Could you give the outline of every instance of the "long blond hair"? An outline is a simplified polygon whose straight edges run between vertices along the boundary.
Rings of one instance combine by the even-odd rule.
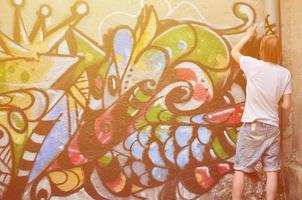
[[[281,57],[281,44],[280,40],[278,36],[274,34],[268,34],[262,38],[260,45],[260,59],[271,63],[278,64],[280,63]]]

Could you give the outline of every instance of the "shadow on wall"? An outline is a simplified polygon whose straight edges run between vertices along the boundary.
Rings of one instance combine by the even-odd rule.
[[[116,27],[104,36],[104,46],[100,46],[76,28],[77,23],[89,13],[89,5],[83,1],[77,2],[71,9],[72,15],[60,24],[51,28],[46,25],[46,20],[51,14],[51,7],[43,4],[38,12],[38,18],[30,34],[28,34],[20,14],[24,1],[14,1],[15,12],[14,33],[13,39],[0,32],[0,134],[0,171],[0,197],[8,199],[49,199],[54,196],[69,196],[78,192],[81,188],[94,199],[116,199],[120,196],[135,199],[150,198],[147,191],[158,191],[152,194],[160,199],[195,198],[210,192],[226,174],[232,173],[232,158],[234,154],[237,134],[245,98],[245,81],[238,67],[230,57],[230,44],[226,36],[242,33],[255,19],[255,12],[252,7],[244,3],[236,3],[233,7],[233,14],[243,22],[237,26],[221,29],[194,21],[161,20],[152,6],[146,5],[142,10],[135,29],[125,25]]]

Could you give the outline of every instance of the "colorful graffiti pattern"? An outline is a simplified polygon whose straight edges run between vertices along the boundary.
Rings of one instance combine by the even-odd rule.
[[[38,19],[29,35],[21,18],[22,1],[14,1],[15,17],[13,39],[0,32],[0,136],[0,197],[10,199],[49,199],[54,196],[69,196],[83,188],[93,199],[142,198],[139,193],[150,188],[161,187],[160,199],[186,197],[179,193],[179,186],[195,198],[209,191],[225,175],[232,172],[232,163],[231,159],[234,154],[237,134],[244,105],[245,93],[245,82],[238,68],[230,56],[231,45],[226,36],[242,33],[255,19],[255,11],[246,3],[236,3],[233,7],[233,14],[243,22],[235,27],[220,29],[195,21],[180,21],[169,19],[159,19],[155,9],[151,6],[146,5],[138,18],[136,27],[120,26],[111,30],[103,37],[104,45],[100,46],[76,28],[77,23],[89,13],[89,5],[83,1],[76,2],[71,9],[72,15],[63,22],[49,30],[45,21],[51,14],[51,8],[47,5],[42,5],[37,13]]]

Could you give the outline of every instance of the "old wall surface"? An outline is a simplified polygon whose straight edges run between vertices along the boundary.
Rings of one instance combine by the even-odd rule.
[[[302,147],[300,143],[302,139],[301,132],[302,125],[301,121],[302,117],[302,108],[301,104],[302,100],[302,90],[301,86],[302,80],[302,73],[301,69],[302,63],[302,37],[301,39],[302,31],[302,26],[301,22],[302,14],[302,0],[292,0],[290,1],[281,1],[281,19],[283,50],[283,64],[291,70],[293,81],[293,106],[290,114],[284,112],[284,125],[285,131],[283,137],[283,149],[285,172],[284,171],[285,177],[286,192],[288,195],[287,199],[294,200],[302,199]]]
[[[229,199],[231,194],[232,166],[237,134],[245,99],[245,80],[235,63],[230,58],[230,47],[238,41],[248,26],[255,22],[260,23],[264,21],[262,0],[236,1],[226,1],[136,0],[117,0],[107,1],[93,0],[79,1],[45,0],[0,0],[0,189],[0,198],[12,199],[193,199]],[[252,176],[245,193],[246,199],[260,199],[263,195],[263,176],[260,170]]]

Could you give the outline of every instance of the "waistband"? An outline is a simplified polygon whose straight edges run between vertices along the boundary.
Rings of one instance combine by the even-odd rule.
[[[266,128],[273,127],[277,127],[275,125],[269,124],[263,122],[257,121],[253,121],[255,122],[243,122],[243,125],[252,125],[250,126],[254,125],[252,126],[264,127],[268,127]]]

